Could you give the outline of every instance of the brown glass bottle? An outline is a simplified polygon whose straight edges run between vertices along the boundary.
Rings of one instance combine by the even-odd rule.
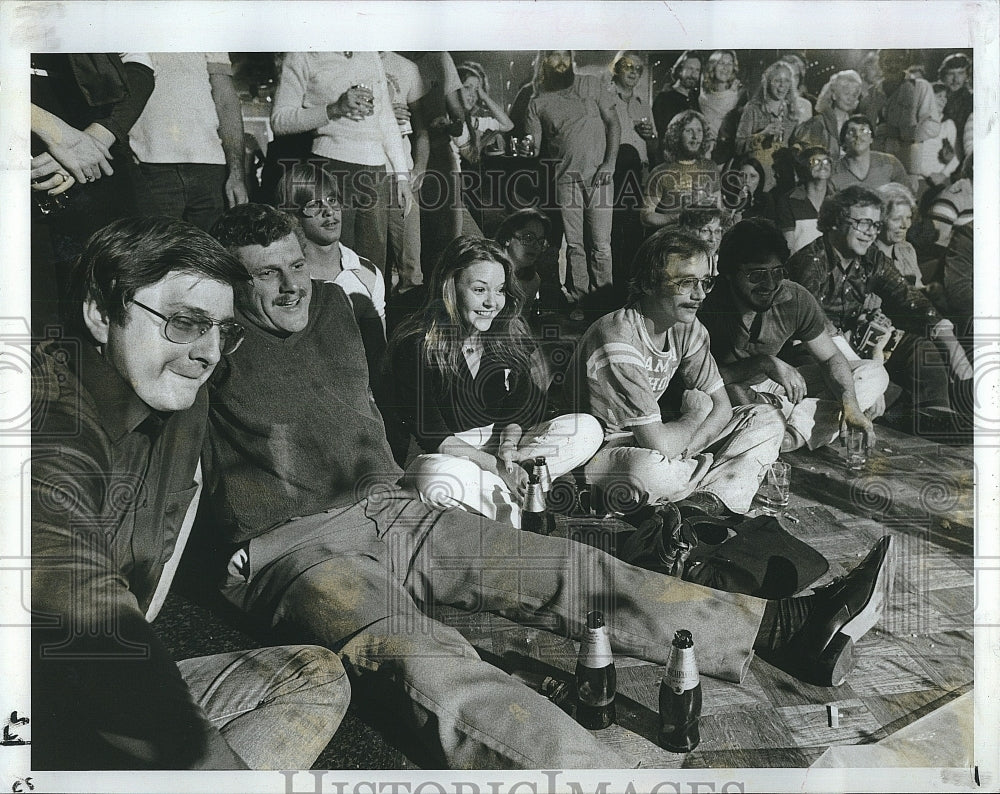
[[[683,629],[677,631],[673,639],[668,664],[659,689],[659,705],[660,725],[658,744],[671,752],[686,753],[694,749],[700,741],[699,722],[702,705],[702,693],[691,633]]]
[[[608,636],[604,624],[603,613],[595,610],[587,613],[587,631],[581,643],[575,675],[577,692],[576,719],[584,728],[597,729],[607,727],[616,721],[615,699],[616,689],[616,670]]]
[[[554,522],[547,509],[544,491],[538,473],[533,471],[529,475],[529,479],[521,516],[521,529],[539,534],[546,535],[550,534],[553,528]]]

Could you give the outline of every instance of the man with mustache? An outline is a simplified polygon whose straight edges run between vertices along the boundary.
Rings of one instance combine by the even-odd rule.
[[[696,52],[685,51],[678,58],[671,71],[673,82],[655,97],[652,105],[655,126],[657,130],[665,130],[672,119],[678,114],[686,110],[699,110],[700,83],[702,64],[700,56]]]
[[[503,615],[575,637],[584,633],[586,611],[612,597],[616,606],[606,614],[613,649],[665,664],[673,631],[683,625],[700,625],[701,673],[741,681],[755,649],[797,676],[829,685],[840,683],[852,667],[854,642],[878,620],[891,561],[889,537],[840,585],[813,597],[769,601],[713,590],[622,563],[594,548],[562,538],[537,535],[463,511],[431,509],[398,483],[402,472],[393,462],[379,414],[371,400],[360,336],[343,292],[335,285],[303,281],[302,255],[289,218],[271,207],[250,204],[230,209],[213,231],[246,265],[254,280],[237,293],[237,317],[248,325],[246,342],[213,376],[210,457],[219,476],[212,496],[217,528],[230,556],[223,591],[236,606],[276,626],[313,638],[338,651],[357,684],[404,697],[408,706],[396,712],[402,727],[427,746],[433,768],[622,768],[626,760],[548,700],[484,660],[458,631],[438,620],[440,605]],[[704,256],[692,266],[700,272],[706,265]]]
[[[747,219],[726,232],[719,249],[719,285],[707,298],[698,316],[711,337],[711,348],[731,400],[736,405],[762,403],[776,404],[787,423],[781,451],[789,451],[807,444],[811,450],[832,443],[840,429],[858,428],[867,434],[869,445],[875,440],[872,422],[865,413],[880,400],[888,384],[888,376],[880,362],[862,359],[849,363],[826,330],[825,315],[814,297],[802,286],[784,278],[789,249],[778,227],[766,219]],[[778,355],[798,341],[816,363],[795,368]]]
[[[639,247],[627,307],[599,318],[580,340],[567,377],[582,410],[596,416],[605,427],[605,445],[586,466],[586,481],[608,492],[626,492],[635,502],[664,503],[689,499],[713,514],[747,512],[767,467],[776,460],[784,429],[781,415],[770,405],[741,406],[734,411],[709,347],[708,333],[695,316],[716,282],[710,271],[710,245],[670,226],[655,233]],[[679,419],[663,422],[658,402],[676,372],[686,386]]]
[[[613,176],[621,138],[621,129],[613,95],[601,77],[574,74],[572,51],[545,51],[540,62],[540,71],[534,95],[528,105],[526,128],[546,155],[555,160],[555,196],[562,217],[567,246],[567,293],[571,302],[576,303],[587,293],[612,284],[611,236],[613,201]]]
[[[275,647],[174,661],[150,624],[162,605],[191,529],[201,484],[200,457],[209,409],[205,385],[222,356],[238,348],[245,330],[233,319],[233,285],[246,279],[245,269],[206,233],[185,222],[157,218],[118,220],[94,234],[85,246],[72,280],[73,324],[81,341],[49,340],[32,352],[33,436],[31,479],[32,607],[38,618],[32,632],[32,768],[37,769],[292,769],[310,766],[337,729],[350,701],[349,685],[339,660],[325,648],[305,646]]]

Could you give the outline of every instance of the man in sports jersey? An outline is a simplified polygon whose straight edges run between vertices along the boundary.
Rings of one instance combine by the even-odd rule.
[[[688,499],[710,513],[747,512],[767,467],[777,459],[784,428],[782,416],[771,406],[732,406],[710,349],[708,332],[695,316],[716,281],[710,274],[709,244],[668,227],[651,236],[637,251],[628,305],[597,320],[580,341],[567,380],[576,390],[580,409],[597,417],[605,427],[605,444],[585,468],[586,481],[615,496],[615,502],[658,503]],[[677,372],[685,385],[680,418],[664,423],[658,401]]]

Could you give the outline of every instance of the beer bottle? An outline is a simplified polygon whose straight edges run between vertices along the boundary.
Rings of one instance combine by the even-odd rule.
[[[604,624],[603,613],[595,610],[587,613],[587,631],[581,643],[575,675],[577,692],[576,720],[584,727],[590,729],[605,728],[615,722],[616,670],[608,636]]]
[[[659,691],[659,704],[660,726],[658,744],[671,752],[686,753],[694,749],[700,742],[699,721],[702,704],[702,693],[691,633],[683,629],[675,632],[668,663]]]
[[[545,456],[535,456],[533,463],[533,471],[539,475],[541,486],[544,494],[550,491],[552,482]]]
[[[553,521],[547,511],[545,497],[539,474],[533,470],[529,475],[529,480],[522,510],[521,523],[521,529],[539,534],[546,535],[551,534]]]

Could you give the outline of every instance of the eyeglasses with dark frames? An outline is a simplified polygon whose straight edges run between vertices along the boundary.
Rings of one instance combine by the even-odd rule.
[[[846,220],[853,228],[860,232],[865,233],[873,232],[877,233],[882,229],[884,224],[880,221],[876,221],[868,218],[863,218],[859,219],[848,217]]]
[[[548,247],[548,241],[542,236],[536,235],[530,232],[520,232],[512,234],[512,238],[524,245],[536,245],[543,249]]]
[[[220,349],[222,354],[229,355],[239,347],[245,337],[245,328],[237,323],[229,321],[221,321],[203,317],[195,317],[181,312],[168,316],[134,299],[134,304],[165,321],[164,334],[168,341],[178,344],[191,344],[210,331],[213,326],[218,326],[220,330]]]
[[[767,280],[774,282],[781,282],[786,276],[786,269],[783,266],[774,268],[758,268],[740,271],[750,284],[760,284]]]
[[[677,294],[690,294],[700,284],[702,291],[706,294],[712,291],[716,282],[716,277],[712,276],[708,276],[700,279],[695,277],[689,277],[676,280],[664,280],[669,284],[675,287]]]
[[[303,216],[311,218],[321,215],[325,209],[329,209],[333,211],[338,211],[343,209],[343,205],[338,197],[334,195],[330,195],[320,199],[312,200],[308,202],[300,209]]]

